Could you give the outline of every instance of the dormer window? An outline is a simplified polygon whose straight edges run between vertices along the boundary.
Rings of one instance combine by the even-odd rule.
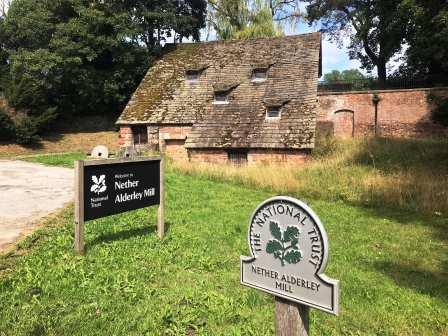
[[[191,84],[198,83],[199,81],[200,76],[202,72],[202,70],[187,70],[185,74],[186,81]]]
[[[228,104],[228,100],[229,94],[230,91],[219,91],[214,93],[214,99],[213,104]]]
[[[266,114],[266,119],[270,120],[274,120],[282,118],[281,117],[281,106],[270,106],[272,107],[267,107]]]
[[[214,93],[214,99],[213,104],[219,105],[220,104],[228,104],[229,102],[229,98],[232,91],[237,87],[238,87],[239,83],[217,83],[213,85]]]
[[[267,79],[267,75],[268,69],[266,68],[257,68],[252,71],[252,75],[251,80],[253,82],[262,82],[266,80]]]

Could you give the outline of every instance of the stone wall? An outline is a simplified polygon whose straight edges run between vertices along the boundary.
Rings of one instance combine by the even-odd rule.
[[[332,122],[334,135],[342,137],[360,137],[373,135],[375,126],[375,107],[372,101],[373,95],[377,94],[380,99],[378,106],[378,131],[380,136],[401,137],[428,137],[448,135],[448,129],[435,124],[431,120],[431,112],[434,107],[430,100],[431,95],[443,96],[448,97],[448,88],[437,88],[433,89],[417,89],[349,92],[335,93],[319,93],[318,125],[324,122]]]

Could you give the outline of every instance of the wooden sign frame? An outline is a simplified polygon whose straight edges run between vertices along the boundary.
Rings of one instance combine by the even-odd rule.
[[[85,242],[84,238],[85,232],[85,212],[84,205],[85,197],[84,193],[85,167],[93,166],[131,163],[159,161],[160,177],[159,200],[157,216],[157,228],[158,236],[161,240],[165,234],[164,205],[165,207],[164,192],[164,159],[161,157],[153,157],[151,158],[138,158],[128,159],[124,158],[120,159],[93,160],[89,161],[75,161],[75,223],[74,246],[75,251],[79,254],[84,254],[85,250]]]

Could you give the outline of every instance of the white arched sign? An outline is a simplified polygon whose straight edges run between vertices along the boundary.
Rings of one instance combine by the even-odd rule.
[[[248,234],[248,242],[251,253],[250,257],[241,256],[241,284],[246,285],[292,301],[338,315],[339,305],[339,281],[330,278],[323,274],[328,260],[328,238],[323,226],[318,217],[305,203],[291,197],[280,196],[269,199],[260,204],[251,217]]]

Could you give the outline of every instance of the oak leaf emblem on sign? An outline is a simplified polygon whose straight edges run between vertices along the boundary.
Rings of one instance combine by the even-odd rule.
[[[99,194],[107,190],[106,182],[105,178],[106,176],[105,175],[101,175],[98,177],[94,175],[92,175],[92,181],[93,183],[90,190],[92,192]]]
[[[269,241],[266,246],[266,252],[273,255],[275,259],[279,259],[283,267],[286,263],[291,264],[297,264],[302,258],[302,253],[298,245],[298,239],[300,231],[297,227],[293,226],[288,226],[285,231],[282,231],[278,223],[274,221],[270,221],[269,227],[271,234],[275,239]]]

